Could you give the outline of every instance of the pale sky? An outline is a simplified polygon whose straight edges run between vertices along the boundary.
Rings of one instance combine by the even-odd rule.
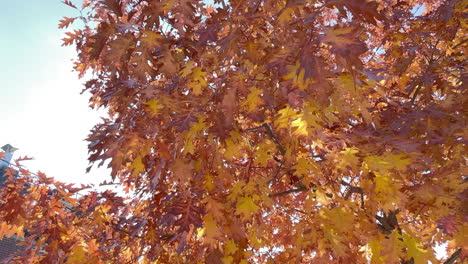
[[[110,178],[108,169],[94,169],[88,174],[84,173],[88,165],[87,156],[87,144],[85,140],[90,130],[105,112],[97,112],[88,108],[88,95],[80,95],[84,80],[79,80],[76,73],[72,71],[72,63],[75,53],[74,47],[61,47],[64,30],[58,29],[59,20],[64,16],[76,16],[78,11],[67,6],[57,0],[2,1],[2,16],[0,16],[0,93],[0,104],[2,111],[0,115],[0,147],[7,143],[21,149],[14,154],[13,159],[26,155],[36,160],[22,163],[34,172],[39,170],[61,181],[73,183],[98,183]],[[80,2],[75,0],[75,4]]]

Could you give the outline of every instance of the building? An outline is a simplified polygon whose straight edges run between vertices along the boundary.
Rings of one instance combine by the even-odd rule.
[[[5,237],[1,238],[0,243],[0,262],[8,258],[13,256],[17,253],[24,249],[24,246],[18,244],[21,240],[15,236]],[[0,158],[0,189],[6,178],[5,173],[6,169],[10,167],[10,163],[14,152],[19,149],[13,147],[9,144],[5,144],[2,148],[5,158]]]

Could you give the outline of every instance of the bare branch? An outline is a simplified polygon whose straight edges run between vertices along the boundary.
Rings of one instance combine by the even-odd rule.
[[[303,187],[300,188],[292,189],[282,192],[268,195],[270,196],[269,197],[275,198],[274,197],[284,196],[292,193],[305,191],[310,189]]]
[[[461,254],[462,250],[460,247],[453,255],[452,253],[452,256],[443,263],[446,264],[454,264],[457,259],[458,259]]]

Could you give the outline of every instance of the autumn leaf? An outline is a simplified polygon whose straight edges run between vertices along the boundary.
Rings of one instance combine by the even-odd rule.
[[[218,238],[222,235],[221,234],[220,230],[219,230],[216,222],[211,215],[206,215],[203,219],[203,226],[206,242],[208,244],[214,247]]]
[[[245,220],[250,219],[251,214],[254,214],[258,212],[259,208],[255,203],[253,197],[247,196],[243,196],[245,197],[240,197],[237,202],[236,209],[236,214],[241,215],[241,217]]]
[[[276,147],[270,142],[267,141],[260,144],[259,144],[258,148],[255,152],[255,162],[258,164],[262,166],[266,166],[269,160],[272,158],[271,153],[274,153]]]
[[[407,234],[403,236],[403,238],[404,244],[406,248],[407,259],[414,259],[414,263],[426,263],[428,260],[432,262],[436,262],[437,261],[434,256],[434,253],[430,250],[422,248],[422,245],[411,236]]]
[[[152,116],[157,116],[159,112],[159,110],[163,108],[164,106],[160,103],[158,99],[152,98],[154,99],[152,99],[146,103],[146,107],[147,106],[149,111],[151,112]]]
[[[137,156],[130,167],[131,170],[133,175],[137,175],[143,172],[145,168],[145,167],[142,161],[142,157],[141,156]]]
[[[295,173],[300,176],[306,176],[310,175],[311,171],[315,171],[317,168],[313,161],[309,160],[305,158],[300,158],[299,160],[298,158],[297,164],[292,167],[294,170],[295,168]]]
[[[337,158],[338,160],[338,166],[342,168],[346,168],[348,166],[353,169],[356,169],[358,165],[359,161],[359,159],[356,154],[359,152],[357,148],[351,147],[353,148],[346,148],[345,150],[341,151],[339,157]]]
[[[242,101],[241,105],[244,106],[246,106],[249,112],[253,112],[257,110],[258,108],[262,103],[263,102],[261,98],[262,90],[258,89],[254,87],[252,87],[248,90],[250,91],[245,101]]]
[[[438,219],[439,227],[440,229],[441,227],[444,231],[446,233],[450,235],[455,234],[453,233],[458,233],[459,231],[457,228],[458,223],[456,220],[456,215],[448,215],[439,220]]]
[[[287,8],[285,8],[278,17],[278,23],[282,25],[290,21],[291,20],[291,16],[293,12],[293,9],[289,7]]]
[[[163,36],[155,32],[151,31],[143,31],[142,34],[143,35],[140,39],[141,43],[144,47],[149,49],[160,45],[160,41],[164,39]]]
[[[76,17],[68,18],[70,17],[64,17],[60,22],[58,27],[62,29],[65,29],[76,20]]]
[[[237,251],[238,249],[238,248],[235,242],[231,239],[229,240],[228,240],[225,246],[225,254],[230,255],[231,255]]]
[[[67,263],[75,264],[80,263],[84,263],[82,262],[86,261],[86,257],[84,248],[81,246],[75,246],[71,253],[70,257],[67,261]]]

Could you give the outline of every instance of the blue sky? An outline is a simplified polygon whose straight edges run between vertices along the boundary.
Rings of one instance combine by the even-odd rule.
[[[0,104],[2,111],[0,115],[0,146],[8,143],[20,149],[13,158],[24,155],[33,156],[36,160],[23,163],[33,171],[39,170],[62,181],[78,183],[101,182],[107,177],[109,171],[101,169],[85,174],[85,170],[88,165],[87,158],[87,143],[85,139],[90,128],[99,121],[100,113],[90,110],[87,105],[88,97],[80,94],[84,80],[78,80],[76,73],[72,72],[72,60],[75,55],[74,47],[60,47],[65,30],[58,29],[59,20],[64,16],[76,16],[78,11],[66,6],[58,0],[26,0],[22,1],[5,1],[2,5],[3,12],[0,18],[0,81]]]

